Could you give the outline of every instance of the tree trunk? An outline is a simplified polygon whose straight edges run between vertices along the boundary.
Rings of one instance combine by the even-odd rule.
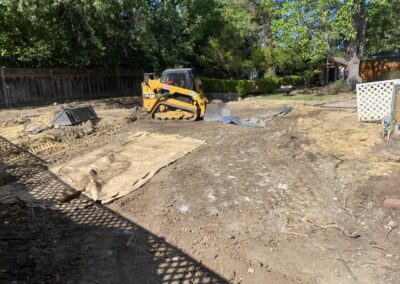
[[[362,78],[360,76],[360,66],[361,60],[358,56],[357,53],[353,52],[355,53],[349,54],[348,69],[348,82],[355,85],[355,84],[360,83],[362,82]]]
[[[330,34],[328,26],[325,23],[324,27],[325,37],[326,50],[327,62],[328,64],[332,59],[333,57],[331,49],[331,45]]]
[[[356,84],[362,82],[360,75],[360,65],[362,57],[364,52],[365,38],[366,25],[366,21],[364,13],[365,8],[365,4],[364,0],[358,0],[354,5],[354,11],[352,16],[353,26],[356,32],[356,37],[348,43],[347,52],[347,58],[349,63],[348,68],[348,82],[353,85],[354,89]]]

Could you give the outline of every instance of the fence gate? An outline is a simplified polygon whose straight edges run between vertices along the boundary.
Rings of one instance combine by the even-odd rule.
[[[14,106],[39,104],[56,102],[60,103],[71,100],[84,99],[91,99],[118,96],[133,96],[142,94],[140,85],[143,79],[143,72],[138,70],[69,69],[31,69],[1,68],[0,79],[0,107],[10,107]]]
[[[388,81],[384,81],[369,83],[357,84],[357,89],[358,121],[368,122],[381,121],[385,117],[390,117],[392,108],[392,103],[394,91],[394,85],[400,84],[400,80],[392,80]]]

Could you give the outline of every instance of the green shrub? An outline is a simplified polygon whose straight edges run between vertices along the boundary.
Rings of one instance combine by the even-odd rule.
[[[257,80],[257,93],[270,93],[274,90],[282,86],[282,79],[278,77],[268,77],[266,78],[265,78]]]
[[[273,76],[256,80],[243,80],[223,79],[201,78],[203,84],[203,88],[205,92],[216,93],[236,93],[242,95],[252,93],[260,93],[258,94],[270,93],[274,90],[281,87],[283,85],[290,85],[297,86],[302,84],[303,80],[301,76],[296,76],[291,76],[281,77]]]
[[[239,80],[237,81],[236,92],[240,95],[252,93],[254,93],[258,90],[257,89],[256,81],[248,80]]]
[[[238,84],[238,80],[225,80],[217,79],[205,78],[201,78],[201,80],[203,84],[203,88],[205,92],[225,93],[236,92],[236,88]]]
[[[291,76],[279,77],[282,78],[282,85],[286,85],[299,86],[304,84],[304,80],[302,76],[292,75]]]

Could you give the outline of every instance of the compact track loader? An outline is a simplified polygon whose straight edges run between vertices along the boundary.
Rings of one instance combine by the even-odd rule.
[[[153,119],[162,120],[189,120],[194,121],[205,116],[208,101],[201,88],[201,81],[194,77],[191,69],[186,68],[182,69],[168,69],[163,72],[160,79],[155,73],[145,73],[142,85],[143,106]]]

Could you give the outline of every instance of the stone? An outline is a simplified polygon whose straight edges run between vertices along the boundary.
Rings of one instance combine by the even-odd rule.
[[[90,121],[83,122],[81,125],[82,128],[84,133],[88,135],[89,135],[95,132],[94,126],[92,122],[89,120]]]
[[[46,129],[46,127],[38,125],[39,124],[32,123],[30,124],[28,124],[25,128],[25,132],[36,133],[34,134],[39,133]]]

